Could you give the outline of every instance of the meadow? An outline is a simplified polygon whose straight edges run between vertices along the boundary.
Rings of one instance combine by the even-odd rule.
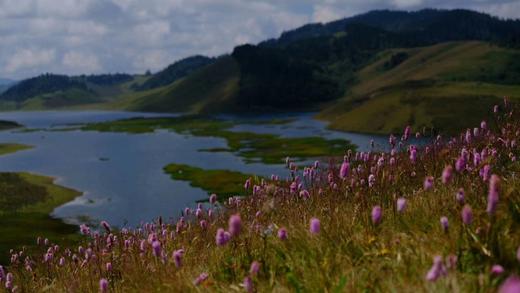
[[[508,101],[493,107],[493,117],[453,137],[433,137],[429,144],[420,147],[409,144],[409,136],[423,136],[422,132],[414,133],[407,127],[400,137],[389,136],[390,153],[375,149],[365,153],[345,151],[344,158],[302,166],[289,159],[287,163],[288,174],[286,178],[248,178],[243,183],[243,190],[234,197],[225,199],[217,194],[209,196],[208,203],[185,208],[183,216],[174,222],[165,222],[161,218],[131,229],[116,229],[104,221],[94,227],[80,226],[86,239],[77,246],[57,245],[43,237],[33,240],[40,246],[35,251],[13,250],[10,264],[0,269],[0,279],[7,290],[26,292],[56,291],[65,292],[231,292],[236,291],[257,292],[342,292],[365,291],[388,292],[448,291],[461,292],[518,292],[520,280],[517,276],[520,269],[519,231],[520,209],[518,147],[516,140],[520,133],[520,123],[517,112]]]

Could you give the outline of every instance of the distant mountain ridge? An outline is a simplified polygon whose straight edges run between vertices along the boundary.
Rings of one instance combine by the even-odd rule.
[[[37,89],[34,84],[23,81],[16,87],[0,96],[0,101],[17,101],[16,108],[37,107],[67,107],[120,109],[138,111],[202,113],[287,111],[312,110],[330,114],[321,116],[325,120],[334,120],[333,127],[355,131],[387,132],[393,129],[386,125],[371,129],[364,127],[347,127],[342,118],[354,125],[354,116],[348,114],[368,103],[381,106],[373,101],[374,97],[391,95],[396,109],[404,105],[396,96],[413,90],[420,97],[429,91],[455,100],[460,94],[443,91],[456,87],[464,87],[464,99],[479,95],[482,105],[492,103],[496,97],[489,89],[497,89],[497,93],[520,97],[520,54],[520,21],[500,19],[486,14],[462,9],[450,10],[425,9],[413,12],[378,10],[324,24],[309,24],[284,33],[278,38],[265,41],[255,45],[249,44],[238,46],[229,55],[213,58],[198,55],[180,60],[152,75],[121,76],[111,84],[97,84],[86,78],[70,77],[63,88],[45,87]],[[406,122],[417,127],[444,125],[450,118],[415,112],[420,108],[406,106],[405,119],[397,119],[401,125]],[[405,72],[422,68],[426,69],[421,75],[410,75]],[[487,93],[484,98],[476,89],[485,84]],[[370,83],[371,78],[377,78],[380,83]],[[463,109],[466,105],[457,103],[456,107]],[[376,100],[383,104],[389,101],[385,99]],[[403,80],[392,79],[402,74]],[[48,89],[42,97],[43,88]],[[416,115],[430,117],[423,119]]]

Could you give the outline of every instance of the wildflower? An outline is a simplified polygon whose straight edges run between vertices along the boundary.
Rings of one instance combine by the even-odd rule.
[[[490,175],[491,169],[490,165],[487,164],[480,170],[479,175],[482,177],[483,181],[488,181],[490,179]]]
[[[209,199],[210,204],[214,204],[213,205],[217,202],[217,195],[215,194],[211,194],[210,198]]]
[[[305,190],[300,191],[300,197],[302,197],[304,199],[308,199],[310,198],[310,194],[307,190],[303,189]]]
[[[161,256],[162,249],[161,244],[159,241],[156,240],[152,242],[152,244],[153,252],[154,256],[159,257]]]
[[[398,212],[403,213],[406,208],[406,199],[401,197],[402,198],[397,199],[397,204],[396,202],[397,210]]]
[[[463,204],[464,204],[465,198],[465,193],[463,188],[460,188],[456,194],[455,196],[458,203]]]
[[[520,292],[520,280],[517,276],[513,275],[512,275],[505,280],[499,288],[498,292],[501,293],[516,293]]]
[[[376,179],[374,175],[372,174],[370,174],[368,178],[368,183],[369,187],[373,187],[375,185],[375,181]]]
[[[207,228],[207,224],[208,225],[206,220],[201,220],[199,223],[199,224],[201,228],[201,229],[205,230]]]
[[[501,265],[497,264],[496,264],[492,266],[491,270],[491,274],[494,275],[500,275],[505,271],[503,267]]]
[[[447,232],[448,230],[449,225],[448,218],[444,216],[440,218],[440,220],[441,226],[444,232]]]
[[[480,125],[480,127],[484,130],[488,129],[487,128],[487,124],[486,121],[482,121]]]
[[[221,228],[220,227],[217,231],[216,236],[216,244],[220,246],[224,246],[229,241],[231,237],[230,233]]]
[[[451,254],[446,257],[446,265],[448,269],[455,269],[457,264],[457,256],[453,254]]]
[[[286,228],[283,228],[283,227],[278,230],[277,235],[280,240],[286,240],[288,237]]]
[[[250,188],[251,184],[251,178],[249,178],[245,181],[244,185],[244,189],[248,190]]]
[[[242,225],[241,219],[239,214],[235,214],[230,217],[228,224],[228,229],[231,236],[238,236],[240,233]]]
[[[108,282],[105,278],[101,278],[103,279],[100,279],[99,284],[99,288],[101,293],[102,292],[103,293],[108,292]]]
[[[467,204],[463,207],[461,214],[462,220],[465,225],[469,225],[472,223],[473,217],[472,211],[471,207]]]
[[[496,175],[493,174],[490,179],[489,182],[489,189],[488,196],[487,211],[490,215],[494,214],[495,211],[499,200],[500,178]]]
[[[184,250],[183,249],[179,249],[179,250],[174,251],[173,255],[175,266],[178,268],[180,268],[182,264],[182,258],[184,254]]]
[[[313,234],[319,234],[320,232],[320,220],[316,218],[312,218],[310,221],[310,233]]]
[[[59,260],[59,266],[64,266],[65,264],[65,258],[63,257],[62,256]]]
[[[248,293],[250,293],[254,292],[254,287],[253,282],[251,278],[252,277],[246,276],[243,281],[243,285],[245,289]]]
[[[101,224],[108,234],[109,233],[111,232],[110,225],[109,226],[108,222],[104,221],[101,221]]]
[[[431,176],[427,176],[424,181],[423,186],[426,191],[431,189],[433,186],[434,178]]]
[[[453,175],[453,168],[451,165],[447,165],[444,169],[442,173],[442,180],[443,184],[447,185],[448,184],[451,182]]]
[[[446,274],[446,269],[443,264],[442,261],[442,257],[440,256],[435,256],[434,258],[434,262],[431,268],[428,272],[426,276],[426,280],[433,282],[437,280],[439,277],[447,275]]]
[[[413,147],[410,151],[410,159],[412,163],[415,163],[417,158],[417,150],[414,148]]]
[[[348,177],[350,170],[350,166],[348,162],[346,161],[344,161],[341,166],[340,171],[339,177],[343,179],[347,177]]]
[[[517,249],[516,256],[517,259],[520,263],[520,245]],[[1,280],[1,275],[0,278]]]
[[[83,224],[81,224],[80,227],[80,232],[84,235],[89,235],[90,233],[90,229],[87,225]]]
[[[457,160],[455,164],[455,168],[457,172],[461,172],[465,170],[466,168],[466,161],[464,157],[462,156],[460,156]]]
[[[112,271],[113,267],[112,268],[112,264],[111,262],[107,262],[105,266],[107,271],[110,272]]]
[[[251,263],[250,270],[250,275],[252,276],[256,276],[258,274],[260,267],[260,263],[256,261],[254,261]]]
[[[194,284],[196,286],[200,285],[200,284],[206,280],[209,276],[206,272],[202,273],[195,279]]]
[[[380,206],[377,205],[373,207],[371,214],[372,223],[375,225],[377,225],[381,222],[382,214],[382,210]]]

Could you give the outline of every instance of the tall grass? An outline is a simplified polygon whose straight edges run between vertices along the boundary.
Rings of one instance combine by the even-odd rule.
[[[408,144],[409,130],[400,139],[390,138],[392,152],[345,153],[344,161],[323,163],[301,168],[288,161],[289,176],[285,179],[274,178],[259,182],[248,181],[244,184],[246,197],[234,197],[225,202],[214,202],[185,210],[184,216],[174,223],[165,223],[160,219],[133,229],[114,230],[105,221],[97,232],[83,225],[81,230],[89,238],[79,247],[62,247],[40,240],[40,253],[28,255],[23,251],[13,251],[11,263],[5,269],[10,273],[9,282],[3,277],[2,284],[19,291],[108,292],[193,292],[202,291],[231,292],[235,291],[282,292],[344,292],[363,291],[396,292],[439,291],[487,292],[495,290],[510,276],[519,273],[520,267],[516,251],[520,242],[520,201],[517,157],[519,150],[516,140],[520,133],[519,114],[506,103],[498,107],[493,121],[488,121],[453,138],[436,137],[428,145],[417,147]],[[514,286],[517,279],[509,279]]]

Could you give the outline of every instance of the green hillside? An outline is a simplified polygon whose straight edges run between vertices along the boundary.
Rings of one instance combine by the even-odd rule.
[[[396,132],[409,123],[417,130],[434,127],[442,130],[449,131],[474,125],[481,116],[504,96],[509,96],[513,101],[520,98],[520,51],[502,48],[484,42],[450,42],[427,47],[407,49],[394,49],[383,52],[376,57],[374,61],[356,73],[357,84],[346,92],[345,97],[327,106],[317,117],[331,122],[331,128],[360,132],[383,133]],[[407,57],[398,64],[390,65],[397,55]]]
[[[217,112],[231,105],[238,92],[239,70],[237,62],[231,56],[226,56],[220,58],[214,63],[198,70],[187,77],[178,80],[171,84],[145,91],[130,92],[114,98],[112,102],[88,106],[88,108],[105,109],[121,109],[131,111],[168,112],[181,112],[196,113]]]

